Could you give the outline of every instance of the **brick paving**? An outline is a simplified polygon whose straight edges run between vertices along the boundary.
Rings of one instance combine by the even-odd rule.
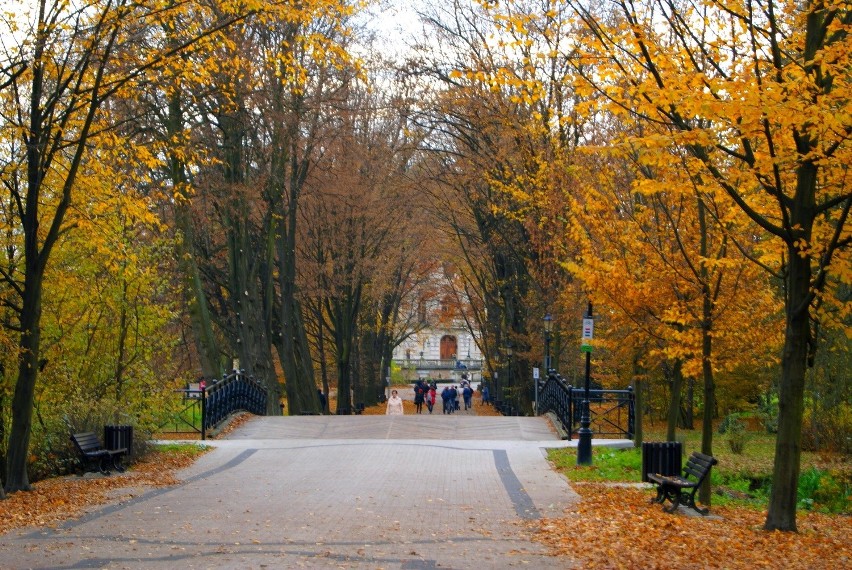
[[[564,478],[549,469],[542,448],[571,445],[557,439],[543,418],[478,417],[468,414],[445,416],[436,414],[397,416],[323,416],[255,418],[222,440],[211,442],[216,448],[183,473],[183,483],[173,488],[150,490],[129,501],[108,506],[56,529],[27,529],[0,536],[0,565],[4,568],[188,568],[335,568],[402,569],[571,568],[571,559],[547,557],[540,546],[530,541],[523,521],[559,515],[578,500]]]

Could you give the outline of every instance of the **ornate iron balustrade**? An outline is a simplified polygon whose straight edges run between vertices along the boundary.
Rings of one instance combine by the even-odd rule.
[[[635,416],[634,395],[632,386],[625,390],[589,389],[591,428],[595,437],[622,437],[633,439],[635,427]],[[558,373],[551,373],[542,387],[539,394],[540,413],[552,412],[557,416],[570,441],[580,428],[581,404],[585,394],[585,389],[571,386]]]
[[[466,371],[464,370],[478,371],[482,369],[483,361],[480,359],[440,359],[412,358],[410,359],[394,359],[393,363],[404,369],[441,370],[453,370]]]
[[[244,371],[235,370],[217,382],[212,382],[209,386],[201,388],[202,423],[201,434],[202,440],[206,438],[206,432],[219,424],[231,414],[241,409],[257,415],[266,415],[267,389],[252,377],[244,375]]]

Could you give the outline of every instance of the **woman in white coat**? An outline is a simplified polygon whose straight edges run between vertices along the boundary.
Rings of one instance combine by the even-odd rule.
[[[404,415],[403,406],[403,401],[399,396],[397,390],[392,390],[391,396],[388,400],[387,404],[386,415]]]

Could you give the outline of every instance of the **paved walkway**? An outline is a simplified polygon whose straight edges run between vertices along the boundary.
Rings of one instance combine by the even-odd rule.
[[[523,522],[560,515],[578,500],[564,478],[550,469],[542,448],[571,445],[556,438],[545,418],[432,415],[395,416],[320,416],[255,418],[223,440],[209,442],[217,448],[184,472],[181,486],[147,491],[131,501],[105,507],[57,529],[29,529],[0,536],[0,565],[4,568],[143,568],[147,569],[246,568],[482,569],[489,568],[571,568],[571,559],[546,557],[541,547],[531,541]],[[630,444],[608,440],[609,445]]]

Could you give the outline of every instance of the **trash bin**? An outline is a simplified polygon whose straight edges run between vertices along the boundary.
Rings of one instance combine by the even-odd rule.
[[[680,475],[682,468],[682,446],[681,442],[642,442],[642,464],[641,479],[644,483],[649,481],[648,476],[649,472],[667,476]]]
[[[104,448],[108,450],[126,449],[128,456],[132,451],[133,426],[129,425],[105,425],[104,430]]]

